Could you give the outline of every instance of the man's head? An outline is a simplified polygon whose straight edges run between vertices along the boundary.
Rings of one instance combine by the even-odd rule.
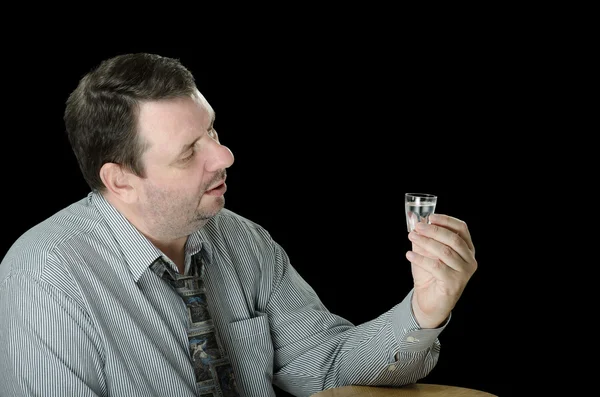
[[[139,177],[145,177],[145,172],[141,157],[149,145],[138,135],[138,117],[141,103],[166,99],[192,96],[196,91],[195,80],[191,73],[176,60],[152,54],[127,54],[105,60],[81,79],[78,86],[67,99],[64,120],[68,137],[80,166],[84,178],[92,190],[105,191],[105,187],[100,177],[100,170],[105,163],[117,163]]]
[[[139,228],[156,239],[171,239],[190,234],[218,212],[224,205],[223,195],[225,188],[210,190],[225,181],[225,169],[233,164],[233,156],[227,147],[220,145],[214,126],[214,111],[197,89],[191,72],[174,59],[151,54],[127,54],[108,59],[82,78],[78,86],[68,98],[64,117],[67,134],[85,179],[92,189],[100,191]]]

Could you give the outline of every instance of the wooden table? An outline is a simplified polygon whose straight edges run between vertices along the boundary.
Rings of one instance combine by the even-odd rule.
[[[414,384],[396,388],[384,387],[352,386],[346,386],[327,390],[314,394],[310,397],[417,397],[435,396],[438,397],[498,397],[489,393],[477,390],[453,386],[429,384]]]

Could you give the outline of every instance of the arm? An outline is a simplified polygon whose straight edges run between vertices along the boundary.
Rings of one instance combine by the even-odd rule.
[[[87,317],[76,302],[54,287],[27,274],[18,273],[9,275],[0,285],[0,385],[0,396],[97,396],[106,394],[102,374],[103,360],[98,348],[99,342]]]
[[[415,382],[428,374],[437,363],[440,347],[437,337],[445,325],[434,329],[420,329],[411,310],[412,291],[408,293],[402,302],[371,321],[355,326],[346,320],[329,312],[321,302],[314,291],[292,267],[286,254],[276,243],[272,243],[275,251],[275,285],[267,307],[275,352],[274,384],[298,396],[307,396],[324,389],[348,385],[402,385]]]

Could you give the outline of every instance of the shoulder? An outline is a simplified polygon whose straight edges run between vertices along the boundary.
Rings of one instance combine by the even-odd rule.
[[[269,232],[261,225],[233,211],[224,208],[214,217],[207,223],[206,228],[221,233],[229,234],[238,236],[247,235],[258,235],[264,238],[271,239]]]
[[[224,209],[208,222],[203,229],[203,233],[208,241],[226,246],[232,248],[244,248],[262,252],[262,253],[271,252],[276,244],[268,230],[256,222],[228,209]]]
[[[10,273],[25,272],[31,275],[41,276],[52,263],[52,256],[66,244],[75,244],[78,239],[94,231],[102,221],[97,211],[88,203],[88,199],[84,198],[62,209],[24,232],[10,247],[0,263],[0,281],[6,279]]]

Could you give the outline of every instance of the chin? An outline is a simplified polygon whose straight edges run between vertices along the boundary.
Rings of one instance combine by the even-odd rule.
[[[225,201],[223,197],[217,197],[213,202],[207,205],[205,202],[199,209],[198,214],[200,219],[207,220],[217,215],[224,207]]]

